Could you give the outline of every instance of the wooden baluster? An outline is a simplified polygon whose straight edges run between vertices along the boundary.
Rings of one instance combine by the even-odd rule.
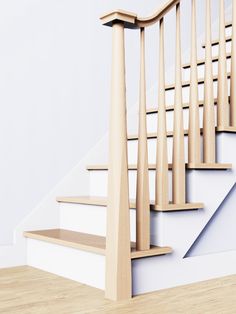
[[[191,70],[190,85],[189,120],[188,148],[188,161],[190,165],[195,165],[201,163],[200,150],[200,135],[199,112],[199,103],[198,86],[197,53],[197,49],[196,26],[196,1],[192,0],[192,14],[191,37],[191,65],[190,72]]]
[[[140,95],[139,118],[139,128],[138,151],[138,158],[137,177],[136,200],[136,246],[137,250],[146,250],[150,249],[150,210],[149,187],[148,162],[147,128],[146,125],[146,91],[145,68],[145,29],[141,27],[140,34]]]
[[[235,0],[233,0],[232,3],[232,39],[231,58],[231,77],[230,96],[230,118],[231,126],[236,127],[236,4]]]
[[[229,127],[229,113],[228,90],[227,67],[226,51],[226,47],[225,24],[225,9],[224,0],[220,0],[219,12],[220,14],[219,25],[220,23],[219,30],[219,49],[218,72],[218,95],[217,100],[218,98],[217,107],[217,126],[220,128]]]
[[[174,120],[174,126],[173,149],[173,178],[172,182],[173,186],[172,190],[173,192],[173,204],[184,204],[186,200],[185,181],[185,169],[184,146],[184,137],[183,120],[182,97],[182,75],[181,52],[181,40],[180,17],[180,4],[176,4],[176,55],[175,78],[175,97]]]
[[[131,297],[131,259],[130,236],[130,221],[129,198],[128,175],[127,140],[126,103],[125,64],[124,33],[124,23],[117,21],[113,23],[113,43],[112,66],[112,83],[110,121],[109,150],[108,197],[107,220],[106,249],[106,283],[105,294],[107,298],[114,300],[119,300],[126,299]]]
[[[203,125],[203,153],[204,163],[216,163],[215,140],[215,118],[214,105],[213,82],[212,55],[211,34],[211,0],[206,0],[206,36],[205,59],[205,67],[204,90],[204,102]]]
[[[166,116],[165,99],[165,72],[164,49],[164,21],[163,17],[160,21],[160,27],[159,31],[160,35],[159,43],[160,41],[159,50],[159,84],[158,107],[158,122],[157,133],[158,137],[157,140],[156,163],[156,171],[155,194],[155,204],[161,207],[165,207],[169,203],[168,190],[168,167],[167,144]]]

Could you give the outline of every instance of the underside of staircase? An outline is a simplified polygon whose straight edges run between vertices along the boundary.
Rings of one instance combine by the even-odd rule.
[[[101,19],[103,24],[112,28],[113,36],[112,82],[111,95],[109,158],[108,164],[99,164],[87,165],[91,186],[89,196],[58,196],[56,200],[60,207],[60,227],[44,230],[25,230],[24,235],[27,239],[29,264],[93,286],[105,289],[105,297],[114,300],[128,299],[134,294],[142,292],[141,283],[136,277],[137,272],[142,272],[139,278],[152,277],[151,270],[156,268],[160,281],[153,289],[175,285],[173,278],[167,280],[164,273],[170,269],[170,276],[174,277],[179,272],[192,272],[203,263],[205,259],[184,258],[192,244],[209,221],[235,182],[234,163],[236,166],[236,153],[230,153],[230,146],[235,147],[236,117],[236,6],[233,1],[232,22],[225,23],[224,0],[220,1],[219,38],[213,41],[211,37],[211,10],[210,1],[206,0],[206,41],[201,45],[205,52],[205,58],[197,60],[196,13],[196,0],[191,0],[192,8],[190,54],[191,62],[183,65],[181,61],[181,40],[180,17],[181,1],[170,0],[150,18],[140,18],[135,14],[119,10],[104,15]],[[137,134],[127,134],[125,82],[125,29],[135,32],[140,31],[140,86],[139,129]],[[145,33],[151,25],[159,25],[159,63],[158,76],[159,84],[157,105],[146,108],[145,61]],[[164,38],[164,30],[165,16],[172,10],[176,10],[176,46],[175,83],[165,85]],[[219,185],[219,190],[215,189],[217,195],[212,202],[207,199],[207,189],[214,189],[214,182]],[[190,99],[184,103],[184,93]],[[230,159],[224,160],[225,156],[232,155]],[[213,66],[217,66],[217,74],[213,70]],[[200,193],[205,186],[205,193]],[[205,274],[200,279],[208,278]],[[193,276],[192,281],[199,279]],[[208,262],[212,262],[210,256]]]

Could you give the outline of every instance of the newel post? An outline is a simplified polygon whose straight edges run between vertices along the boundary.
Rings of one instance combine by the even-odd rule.
[[[112,67],[111,90],[110,124],[109,135],[109,161],[108,184],[107,228],[106,239],[106,270],[105,293],[106,298],[113,300],[119,300],[131,298],[132,294],[131,263],[130,228],[129,197],[128,172],[127,139],[126,104],[125,62],[124,28],[126,23],[134,22],[135,17],[116,12],[112,12],[102,17],[101,19],[104,25],[112,26]]]

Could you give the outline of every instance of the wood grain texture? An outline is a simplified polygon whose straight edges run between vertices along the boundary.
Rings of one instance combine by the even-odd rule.
[[[166,121],[165,98],[165,68],[164,45],[164,21],[165,20],[161,19],[159,29],[160,36],[159,41],[159,81],[158,102],[159,106],[158,107],[159,113],[158,111],[157,131],[158,137],[156,147],[156,163],[155,186],[155,204],[163,207],[169,203],[168,186],[168,166],[167,143],[167,132]]]
[[[192,0],[192,7],[191,40],[191,56],[190,83],[191,81],[190,88],[190,92],[189,105],[190,103],[189,112],[189,121],[188,144],[188,163],[200,163],[201,156],[200,143],[200,134],[199,111],[199,105],[198,82],[197,59],[197,47],[196,24],[196,1]]]
[[[78,204],[82,204],[100,206],[107,206],[107,198],[105,197],[96,197],[76,196],[78,197],[75,196],[71,197],[59,197],[60,201],[60,202],[67,203]],[[156,206],[154,201],[151,200],[148,206],[149,210],[160,211],[158,212],[169,211],[173,211],[170,209],[174,207],[173,206],[172,204],[170,207],[168,203],[166,207]],[[130,200],[130,209],[136,209],[136,204],[135,200],[131,199]],[[193,209],[187,206],[185,206],[181,209],[177,206],[176,205],[176,210],[188,210]],[[190,205],[195,207],[193,208],[197,208],[195,203]],[[206,164],[204,164],[205,168]]]
[[[206,313],[223,314],[235,314],[236,310],[236,304],[235,300],[236,290],[236,275],[189,285],[150,293],[138,296],[128,301],[114,302],[104,299],[104,292],[98,289],[89,287],[85,285],[33,268],[26,266],[0,270],[0,312],[4,314],[64,314],[124,314],[130,313],[149,314],[154,314],[158,313],[165,314],[181,313],[192,314]]]
[[[73,248],[101,255],[106,255],[106,237],[100,236],[61,229],[50,229],[48,230],[28,231],[24,232],[24,237],[28,238],[41,241]],[[173,250],[169,247],[165,247],[151,246],[151,248],[146,250],[140,250],[136,248],[136,242],[129,242],[129,248],[131,259],[135,259],[147,257],[152,256],[157,256],[165,254],[170,254]]]
[[[149,184],[148,161],[147,131],[146,118],[146,84],[145,61],[145,31],[143,27],[140,30],[140,84],[139,125],[138,151],[137,164],[137,175],[136,198],[136,202],[137,206],[136,211],[136,244],[138,250],[148,250],[150,247],[150,211],[149,206],[150,202],[149,197]]]
[[[229,113],[228,90],[227,67],[226,51],[226,47],[225,24],[225,7],[224,0],[220,0],[219,3],[220,4],[219,11],[219,51],[218,74],[218,83],[217,88],[218,86],[217,95],[218,100],[217,111],[217,126],[225,126],[225,127],[229,126]]]
[[[205,66],[205,75],[204,96],[204,100],[203,123],[203,161],[206,163],[215,163],[216,159],[215,132],[215,116],[214,107],[213,84],[213,71],[212,62],[211,33],[211,0],[206,0],[206,38],[205,61],[206,59]]]
[[[215,132],[218,133],[235,133],[236,131],[236,127],[215,127]],[[158,138],[157,133],[153,132],[155,133],[149,133],[147,134],[147,138],[150,139]],[[136,134],[132,135],[130,135],[128,136],[128,140],[136,140],[138,139],[138,135]],[[173,131],[168,131],[167,133],[167,137],[173,137]],[[189,131],[188,129],[184,129],[184,135],[188,137]],[[200,134],[203,134],[203,128],[200,128]],[[88,168],[87,170],[89,170]]]
[[[173,159],[172,182],[172,202],[175,204],[181,204],[185,203],[186,197],[185,169],[184,144],[183,114],[182,105],[182,79],[181,46],[181,38],[180,15],[180,4],[177,4],[176,9],[176,53],[175,76],[175,97],[174,120],[173,150],[172,159]]]
[[[109,162],[108,185],[108,209],[107,213],[106,252],[106,285],[105,294],[108,299],[115,300],[127,299],[131,297],[132,291],[130,245],[130,226],[129,203],[128,165],[127,146],[127,129],[126,106],[125,58],[124,23],[120,22],[115,22],[112,27],[113,33],[112,38],[112,71],[111,94],[110,124],[109,131]]]

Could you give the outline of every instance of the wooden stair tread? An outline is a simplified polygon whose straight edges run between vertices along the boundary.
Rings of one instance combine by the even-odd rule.
[[[201,163],[196,165],[198,170],[203,169],[207,169],[212,170],[216,169],[221,170],[225,170],[230,169],[232,168],[232,164],[228,163],[217,163],[211,164],[213,163]],[[104,164],[105,165],[99,164],[95,165],[88,165],[87,168],[88,171],[99,170],[108,170],[108,165]],[[130,164],[128,167],[129,170],[137,170],[137,165],[135,164]],[[149,164],[148,166],[149,170],[156,170],[156,165],[154,164]],[[194,169],[193,165],[186,163],[186,168],[189,169]],[[169,170],[173,169],[172,168],[172,163],[169,163],[168,166]]]
[[[228,133],[236,133],[236,128],[234,127],[216,127],[216,132],[218,132],[223,133],[221,132]],[[151,133],[148,133],[147,136],[148,139],[157,138],[157,133],[155,132]],[[137,140],[138,138],[138,134],[128,135],[128,140]],[[173,131],[168,131],[167,133],[167,137],[173,137]],[[184,135],[188,135],[188,131],[186,128],[184,131]],[[201,135],[203,132],[203,128],[200,128]]]
[[[166,91],[170,90],[175,89],[175,83],[167,85],[166,84],[165,89]],[[190,81],[184,81],[186,82],[182,82],[182,87],[186,87],[190,86]],[[198,80],[198,84],[203,84],[204,82],[204,78],[199,78]],[[218,81],[218,75],[214,75],[216,76],[213,76],[213,81]],[[227,77],[230,78],[231,76],[231,74],[229,73],[227,73]]]
[[[152,108],[147,108],[146,113],[149,114],[158,113],[158,108],[156,107]],[[174,109],[174,105],[167,105],[166,107],[166,111],[173,111]],[[182,109],[186,109],[189,108],[189,103],[184,103],[182,107],[184,108]],[[202,107],[204,103],[203,104],[203,100],[202,100],[200,101],[199,102],[199,107]],[[217,103],[217,99],[214,100],[216,106]]]
[[[88,196],[69,196],[65,197],[57,197],[56,201],[64,203],[82,204],[100,206],[107,206],[107,199],[106,197]],[[177,204],[168,204],[164,209],[164,207],[156,206],[152,200],[150,203],[150,210],[162,212],[179,211],[184,211],[188,210],[199,209],[204,207],[204,203],[197,203]],[[136,209],[136,204],[135,200],[130,200],[130,209]]]
[[[24,237],[47,242],[73,248],[102,255],[105,255],[106,251],[106,241],[105,237],[89,234],[67,230],[61,229],[50,229],[46,230],[28,231],[24,232]],[[135,243],[131,243],[131,259],[136,259],[145,257],[163,255],[172,253],[172,249],[169,247],[165,247],[151,246],[150,250],[144,251],[137,251],[135,248]]]

